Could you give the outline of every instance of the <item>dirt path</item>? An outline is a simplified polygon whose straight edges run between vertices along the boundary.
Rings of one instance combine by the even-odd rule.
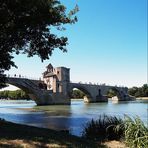
[[[123,143],[119,141],[114,141],[116,140],[112,141],[106,142],[103,144],[108,148],[127,148],[124,143]]]

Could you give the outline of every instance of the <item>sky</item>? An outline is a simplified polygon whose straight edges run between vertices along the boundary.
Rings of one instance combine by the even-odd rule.
[[[21,55],[15,56],[14,60],[19,69],[13,68],[5,73],[10,75],[19,74],[32,78],[37,78],[42,77],[42,73],[45,71],[45,67],[51,62],[54,67],[58,67],[62,66],[70,68],[70,73],[71,81],[76,82],[89,82],[102,84],[103,83],[111,85],[125,86],[130,87],[137,86],[141,86],[147,82],[147,37],[147,0],[61,0],[66,5],[67,9],[71,9],[77,4],[80,10],[77,14],[78,20],[77,24],[66,26],[67,30],[61,33],[57,32],[59,35],[63,35],[68,37],[69,41],[69,45],[67,46],[68,52],[64,53],[57,49],[54,52],[50,60],[45,61],[42,63],[40,59],[36,56],[28,59],[26,55]]]

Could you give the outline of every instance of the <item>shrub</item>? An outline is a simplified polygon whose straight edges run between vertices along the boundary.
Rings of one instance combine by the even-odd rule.
[[[148,146],[148,129],[141,120],[138,116],[134,118],[133,119],[128,116],[125,116],[124,125],[125,129],[124,133],[125,141],[128,146],[132,148],[147,148]]]
[[[130,117],[126,115],[123,121],[122,119],[121,119],[114,116],[110,116],[102,115],[104,116],[99,116],[99,119],[95,120],[92,119],[91,121],[86,124],[82,133],[82,137],[93,140],[98,141],[115,140],[119,140],[122,138],[123,138],[127,146],[131,148],[147,148],[148,146],[148,126],[147,128],[138,116],[137,116],[134,118],[130,118]]]
[[[123,133],[123,129],[120,128],[118,131],[118,132],[114,130],[117,125],[121,125],[123,122],[123,120],[114,116],[100,115],[98,119],[96,121],[92,119],[90,122],[88,122],[84,128],[83,132],[82,133],[82,137],[93,140],[98,141],[112,140],[118,140],[122,137]]]

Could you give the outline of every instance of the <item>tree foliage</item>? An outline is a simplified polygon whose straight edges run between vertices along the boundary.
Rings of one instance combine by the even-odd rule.
[[[22,90],[10,91],[4,90],[6,91],[0,91],[0,99],[9,99],[7,98],[14,100],[18,100],[25,99],[29,100],[30,99],[28,95]]]
[[[77,98],[75,99],[81,98],[82,99],[85,95],[86,97],[86,94],[80,90],[76,89],[75,89],[72,91],[71,98]]]
[[[29,58],[37,54],[41,59],[42,61],[47,59],[51,56],[54,49],[58,48],[64,52],[67,52],[66,46],[68,43],[67,37],[60,37],[54,33],[52,33],[52,28],[56,28],[59,30],[64,30],[63,26],[67,24],[74,24],[77,20],[75,14],[78,10],[77,6],[72,10],[68,14],[65,6],[58,0],[0,0],[0,57],[1,55],[0,64],[0,82],[4,81],[3,76],[4,70],[10,70],[11,66],[15,66],[13,59],[12,53],[17,53],[15,54],[23,53],[27,54]]]
[[[144,84],[143,86],[138,88],[139,87],[133,87],[128,90],[128,93],[133,96],[138,97],[148,97],[148,84]]]
[[[111,98],[117,95],[117,92],[113,91],[115,90],[110,89],[107,93],[108,98]]]

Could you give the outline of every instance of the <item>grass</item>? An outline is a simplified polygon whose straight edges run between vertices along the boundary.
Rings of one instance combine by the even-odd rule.
[[[128,117],[130,116],[125,116],[125,118],[123,124],[124,125],[120,125],[115,128],[117,132],[119,128],[124,130],[124,137],[126,145],[130,147],[131,148],[147,148],[148,146],[148,126],[147,128],[138,116],[134,118]]]
[[[114,116],[100,115],[98,119],[97,120],[93,120],[93,119],[89,122],[88,122],[84,128],[83,132],[82,133],[82,137],[93,140],[103,142],[103,141],[112,140],[118,140],[122,137],[123,133],[123,131],[124,130],[120,129],[117,134],[117,132],[115,132],[114,127],[118,125],[123,123],[123,120]]]
[[[86,125],[82,134],[82,137],[93,140],[98,141],[118,140],[120,140],[122,139],[128,147],[133,148],[148,148],[148,127],[146,127],[139,117],[132,118],[128,116],[125,116],[124,120],[121,119],[116,117],[109,116],[103,115],[104,116],[100,116],[97,120],[93,120]]]
[[[68,148],[73,147],[85,148],[89,148],[94,147],[92,148],[98,147],[95,143],[89,140],[84,139],[76,136],[71,135],[65,132],[62,132],[49,129],[41,128],[17,124],[5,121],[0,119],[0,147],[25,147],[25,146],[18,144],[16,144],[16,141],[22,141],[22,143],[32,144],[31,145],[31,147],[65,147],[63,148],[68,147]],[[15,144],[10,144],[13,143],[14,143],[15,141]],[[10,143],[8,143],[9,141]],[[101,144],[100,147],[101,148]]]

